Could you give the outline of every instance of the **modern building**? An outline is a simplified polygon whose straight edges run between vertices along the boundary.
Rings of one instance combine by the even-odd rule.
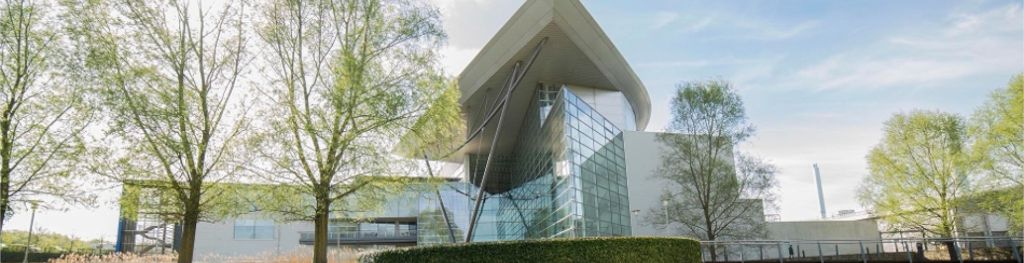
[[[454,167],[441,176],[453,179],[436,190],[424,186],[386,205],[386,211],[377,211],[354,219],[340,214],[330,228],[329,240],[332,246],[359,247],[420,245],[469,241],[513,240],[570,237],[665,235],[640,218],[644,212],[660,209],[660,197],[668,183],[652,176],[659,166],[663,149],[656,133],[645,132],[651,113],[651,102],[644,85],[595,20],[578,0],[528,0],[481,50],[458,78],[462,104],[468,126],[468,143],[453,157],[432,162]],[[254,251],[283,251],[292,250],[311,243],[312,224],[307,222],[276,223],[257,212],[232,220],[199,224],[196,255],[211,253],[230,254]],[[122,220],[118,249],[122,251],[153,252],[155,248],[175,247],[175,243],[163,237],[181,232],[174,225],[148,220]]]

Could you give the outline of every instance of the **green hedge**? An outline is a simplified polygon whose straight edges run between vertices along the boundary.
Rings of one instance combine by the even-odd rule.
[[[692,239],[676,238],[631,237],[609,237],[607,238],[557,239],[522,241],[493,242],[415,247],[411,248],[388,250],[365,254],[360,257],[360,262],[371,263],[449,262],[617,262],[701,262],[700,243]]]
[[[28,261],[31,262],[46,262],[51,259],[56,259],[63,255],[62,253],[46,252],[33,252],[29,254]],[[0,262],[6,263],[11,262],[22,262],[24,258],[24,251],[5,251],[0,252]]]

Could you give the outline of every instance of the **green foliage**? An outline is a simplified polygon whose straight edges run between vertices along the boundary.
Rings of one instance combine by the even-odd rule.
[[[191,262],[197,221],[202,220],[216,220],[218,215],[227,184],[219,184],[239,177],[245,162],[240,154],[248,126],[247,109],[242,82],[244,69],[250,59],[246,44],[248,34],[242,24],[245,16],[245,2],[232,1],[211,5],[201,1],[155,1],[122,0],[72,2],[68,4],[80,12],[76,15],[82,23],[81,35],[88,43],[83,48],[89,56],[88,69],[95,78],[94,83],[101,87],[109,125],[106,131],[109,149],[97,153],[94,171],[119,183],[158,182],[155,187],[142,187],[142,203],[155,198],[154,206],[140,204],[139,210],[145,207],[169,208],[159,212],[169,222],[181,222],[183,226],[179,262]]]
[[[32,246],[33,252],[91,252],[94,248],[88,241],[77,238],[67,236],[62,234],[43,231],[37,231],[32,234]],[[4,232],[2,239],[2,243],[6,245],[5,249],[21,251],[27,242],[28,232],[20,230],[9,230]],[[20,254],[17,259],[21,259]]]
[[[972,140],[972,154],[980,163],[981,172],[984,176],[979,183],[990,189],[1024,189],[1024,74],[1018,74],[1010,82],[1006,89],[1000,89],[992,93],[989,101],[977,110],[972,117],[968,130]],[[1024,191],[997,191],[983,199],[981,205],[990,211],[999,213],[1010,219],[1011,227],[1017,231],[1024,230]]]
[[[64,31],[73,27],[72,22],[62,19],[60,10],[52,2],[29,0],[25,1],[5,1],[0,4],[0,55],[0,105],[0,229],[13,208],[22,209],[29,200],[44,200],[43,207],[61,203],[90,204],[94,196],[75,178],[81,173],[88,140],[83,131],[95,118],[90,94],[83,80],[81,67],[84,57],[73,48],[80,42]]]
[[[742,100],[729,83],[722,80],[712,80],[700,82],[690,82],[677,86],[677,91],[672,101],[671,112],[673,117],[667,130],[679,133],[706,136],[710,137],[700,141],[694,141],[687,144],[710,143],[707,147],[719,149],[730,148],[753,134],[754,128],[748,123]]]
[[[406,135],[425,114],[428,120],[450,122],[451,106],[429,107],[435,101],[449,103],[451,95],[445,92],[450,87],[438,71],[436,50],[445,38],[438,9],[423,1],[328,0],[320,1],[275,0],[263,5],[258,32],[271,56],[266,57],[272,83],[262,89],[269,106],[263,112],[265,129],[256,141],[260,146],[259,157],[268,164],[257,168],[269,182],[295,186],[300,196],[313,199],[311,203],[277,202],[283,205],[296,204],[304,206],[289,210],[296,216],[304,212],[304,217],[314,218],[314,262],[326,262],[326,233],[329,214],[355,202],[350,196],[365,191],[367,195],[356,200],[374,200],[375,188],[389,188],[388,184],[401,184],[402,180],[384,179],[388,176],[411,174],[417,166],[407,158],[393,155],[401,137]]]
[[[951,237],[955,228],[959,198],[969,195],[971,183],[968,177],[971,170],[971,162],[965,148],[965,127],[960,116],[948,113],[928,111],[914,111],[908,114],[895,114],[885,125],[885,133],[881,142],[871,150],[867,157],[870,173],[863,183],[859,192],[859,198],[885,220],[893,225],[923,230],[942,237]]]
[[[46,252],[33,252],[28,255],[28,262],[49,262],[49,260],[60,258],[61,256],[65,255],[64,253]],[[5,263],[10,262],[16,262],[14,263],[23,262],[24,256],[25,256],[23,251],[8,251],[0,251],[0,261]]]
[[[399,146],[399,151],[418,158],[425,154],[433,158],[447,158],[464,138],[466,129],[459,101],[461,94],[456,81],[452,79],[435,78],[423,85],[439,85],[440,95],[432,102],[427,110],[419,117],[410,130],[403,138]]]
[[[434,185],[439,184],[441,179],[419,178],[403,176],[368,176],[354,179],[356,184],[364,185],[360,190],[331,202],[331,219],[339,219],[357,221],[376,215],[386,202],[398,200],[401,194],[416,193],[426,193],[433,190]],[[244,207],[253,208],[270,216],[280,221],[309,221],[314,220],[316,201],[312,194],[302,186],[283,184],[267,184],[265,185],[245,185],[239,187],[249,189],[236,191],[245,198],[231,198],[237,200],[246,200]]]
[[[667,228],[666,222],[680,227],[682,234],[707,240],[757,238],[766,234],[763,219],[764,204],[772,205],[774,199],[773,190],[776,185],[775,173],[776,168],[768,162],[741,154],[734,157],[733,146],[751,136],[754,128],[748,123],[741,98],[726,81],[717,80],[702,82],[691,82],[680,85],[672,102],[673,119],[668,128],[669,133],[659,134],[658,139],[666,148],[657,176],[671,183],[661,197],[667,206],[657,204],[645,215],[645,221],[654,225]]]
[[[178,198],[177,192],[173,185],[163,180],[132,180],[124,182],[119,203],[120,217],[134,220],[141,214],[156,215],[165,222],[179,222],[184,215],[185,211]],[[215,193],[204,197],[204,206],[200,213],[200,218],[207,221],[213,221],[253,212],[271,196],[285,193],[278,193],[281,189],[273,185],[226,183],[211,183],[204,185],[208,192]]]
[[[699,242],[690,239],[672,238],[608,237],[610,238],[559,239],[501,242],[476,243],[419,247],[383,251],[364,255],[360,258],[360,262],[373,263],[440,262],[607,262],[611,263],[626,262],[701,262],[701,252]]]

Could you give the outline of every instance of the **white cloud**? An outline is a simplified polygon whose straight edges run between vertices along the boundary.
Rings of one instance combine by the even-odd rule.
[[[640,63],[636,65],[637,67],[654,68],[667,68],[684,67],[689,68],[704,67],[717,63],[711,60],[701,59],[696,60],[684,60],[666,61],[654,62]]]
[[[996,31],[1021,33],[1021,21],[1022,7],[1018,4],[1010,4],[1005,6],[977,13],[962,13],[954,15],[950,18],[951,26],[944,32],[948,36],[971,35],[980,32],[989,32]]]
[[[1024,51],[1022,45],[1021,7],[1015,4],[977,13],[957,14],[950,17],[943,28],[887,38],[877,43],[866,45],[867,49],[850,50],[827,58],[798,71],[792,85],[806,88],[827,89],[860,88],[877,88],[901,86],[924,87],[981,74],[1024,70]]]
[[[686,26],[682,27],[682,31],[689,33],[698,32],[703,30],[712,24],[714,18],[710,16],[707,16],[687,24]]]
[[[829,58],[817,64],[799,71],[796,75],[801,82],[798,86],[819,89],[858,88],[874,88],[911,85],[923,85],[935,83],[961,78],[979,71],[977,67],[973,65],[940,59],[920,58],[907,58],[895,57],[891,58],[873,57],[859,57],[841,54]]]
[[[440,9],[445,29],[448,35],[448,45],[440,50],[441,56],[441,63],[447,74],[454,75],[459,75],[490,38],[491,38],[522,4],[523,0],[504,0],[500,1],[484,0],[429,0]]]
[[[480,48],[457,48],[449,46],[444,48],[440,51],[442,58],[441,63],[446,73],[450,75],[456,75],[460,74],[476,55],[480,50]]]
[[[430,0],[440,8],[445,29],[449,36],[448,43],[453,47],[459,49],[480,48],[489,40],[523,3],[523,0],[504,0],[500,1],[482,0]]]
[[[680,16],[679,14],[675,12],[662,11],[656,13],[652,16],[653,18],[653,23],[651,27],[653,29],[660,29],[671,24],[676,21],[677,21]]]
[[[779,40],[792,38],[802,33],[817,27],[818,23],[817,21],[805,21],[795,25],[783,27],[760,25],[752,26],[761,34],[756,34],[753,36],[767,40]]]
[[[780,25],[754,19],[733,19],[725,25],[729,27],[720,30],[728,33],[717,38],[768,41],[786,40],[800,35],[818,27],[819,22],[815,20],[809,20],[794,24],[788,25]]]

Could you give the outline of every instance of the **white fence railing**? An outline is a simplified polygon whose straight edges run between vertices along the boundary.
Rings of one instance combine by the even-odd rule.
[[[885,261],[920,262],[924,260],[935,260],[956,262],[973,261],[992,261],[1024,263],[1021,246],[1024,242],[1023,238],[997,237],[973,237],[969,238],[942,239],[936,238],[858,240],[758,240],[736,241],[701,241],[703,262],[784,262],[789,261],[812,262],[870,262]],[[955,253],[949,253],[949,247],[953,248]]]

